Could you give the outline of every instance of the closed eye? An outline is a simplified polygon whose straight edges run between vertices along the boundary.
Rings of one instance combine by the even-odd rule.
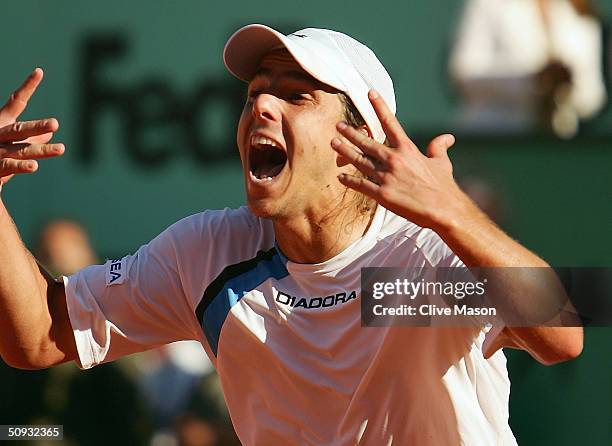
[[[309,99],[309,95],[305,93],[292,93],[288,95],[287,100],[294,102],[299,101],[305,100]]]
[[[252,91],[247,91],[247,102],[251,103],[263,92],[260,90],[250,90]]]

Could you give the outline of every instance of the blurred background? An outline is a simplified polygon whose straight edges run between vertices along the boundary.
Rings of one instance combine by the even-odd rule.
[[[451,153],[457,178],[474,199],[511,235],[556,266],[612,266],[612,109],[609,104],[612,62],[612,2],[608,0],[496,0],[379,2],[312,0],[307,3],[271,0],[264,3],[242,1],[108,2],[54,0],[2,3],[3,64],[0,73],[0,95],[8,96],[37,65],[45,69],[45,79],[22,119],[56,116],[62,124],[56,138],[68,146],[64,158],[45,161],[36,175],[12,180],[2,195],[29,248],[54,272],[68,274],[83,266],[134,251],[178,219],[206,208],[236,207],[244,203],[242,175],[233,138],[245,88],[225,71],[221,58],[224,43],[234,30],[247,23],[263,23],[287,32],[310,26],[337,29],[357,38],[375,51],[394,79],[400,120],[421,148],[436,134],[452,131],[458,140]],[[0,362],[0,424],[63,423],[66,444],[237,445],[216,377],[199,344],[181,343],[81,372],[73,364],[38,372],[16,371]],[[511,380],[510,422],[520,445],[612,445],[612,328],[587,328],[584,352],[578,360],[553,367],[541,366],[522,352],[506,351]]]

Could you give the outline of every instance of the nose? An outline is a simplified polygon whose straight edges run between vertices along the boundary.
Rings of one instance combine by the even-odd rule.
[[[260,93],[255,99],[253,103],[252,111],[254,119],[263,120],[279,121],[281,120],[279,99],[274,95],[267,93]]]

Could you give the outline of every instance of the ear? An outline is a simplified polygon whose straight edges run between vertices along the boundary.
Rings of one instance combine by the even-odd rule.
[[[371,138],[373,138],[372,134],[368,126],[364,124],[358,127],[357,126],[357,130],[361,132],[367,136]]]

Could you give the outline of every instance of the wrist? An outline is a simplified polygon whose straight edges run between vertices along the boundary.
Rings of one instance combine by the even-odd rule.
[[[439,211],[433,219],[434,223],[432,229],[442,237],[448,236],[455,234],[463,228],[470,227],[476,222],[482,219],[484,215],[474,202],[457,186],[456,192],[451,196],[449,205],[438,207]]]

